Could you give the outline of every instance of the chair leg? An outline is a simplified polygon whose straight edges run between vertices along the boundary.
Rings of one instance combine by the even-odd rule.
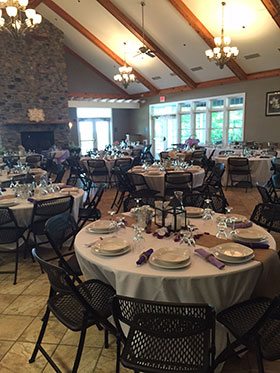
[[[15,269],[14,280],[13,284],[15,285],[17,281],[18,264],[19,254],[19,247],[18,242],[17,240],[16,247],[16,252],[15,265]]]
[[[262,354],[260,344],[259,338],[258,337],[256,348],[256,353],[258,368],[259,373],[263,373],[265,372],[264,370]]]
[[[29,361],[29,363],[33,363],[35,360],[39,349],[41,345],[42,340],[46,329],[49,317],[50,311],[48,307],[43,317],[43,322],[41,330],[37,341],[33,352],[31,357]]]
[[[107,329],[105,329],[104,332],[104,346],[106,349],[109,348],[109,333]]]
[[[116,366],[116,373],[119,373],[120,371],[120,360],[121,346],[121,342],[119,337],[117,337],[117,351]]]
[[[72,373],[76,373],[78,370],[79,365],[81,358],[84,344],[86,335],[87,328],[86,327],[86,321],[84,320],[83,324],[84,324],[82,329],[81,332],[78,348],[75,360],[72,371]]]
[[[119,193],[119,191],[117,190],[112,204],[111,207],[111,209],[114,207]]]

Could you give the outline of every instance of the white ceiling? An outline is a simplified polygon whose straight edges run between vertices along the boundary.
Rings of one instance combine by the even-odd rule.
[[[145,0],[145,32],[188,76],[196,82],[201,82],[235,76],[226,66],[222,71],[213,62],[209,63],[205,55],[205,50],[210,48],[189,25],[167,0]],[[232,40],[231,45],[239,47],[240,53],[236,60],[239,65],[247,74],[280,68],[280,30],[260,0],[229,0],[225,8],[225,34],[230,36]],[[127,62],[157,88],[161,89],[185,85],[183,81],[176,76],[172,76],[172,71],[157,58],[135,58],[134,56],[141,45],[140,41],[117,20],[101,5],[96,0],[52,0],[56,4],[73,17],[119,56],[124,59],[124,50],[123,43],[127,42]],[[45,5],[41,4],[37,9],[43,16],[63,31],[65,35],[65,44],[105,75],[111,78],[118,72],[119,65],[80,33]],[[221,20],[221,0],[182,0],[214,36],[220,36]],[[112,2],[135,23],[141,27],[141,0],[112,0]],[[130,85],[126,91],[130,94],[148,91],[148,89],[140,83]],[[257,58],[246,60],[244,56],[257,53],[261,55]],[[202,66],[202,70],[193,73],[190,68]],[[157,80],[151,79],[158,76],[162,78]]]

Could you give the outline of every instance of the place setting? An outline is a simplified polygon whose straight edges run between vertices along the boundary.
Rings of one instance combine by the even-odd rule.
[[[130,251],[130,245],[127,241],[116,236],[113,236],[109,237],[105,237],[107,238],[100,237],[96,242],[91,245],[91,250],[93,254],[94,254],[111,257],[109,256],[117,256],[125,254]]]
[[[190,256],[188,248],[180,247],[162,247],[153,252],[149,258],[149,262],[152,266],[164,269],[170,269],[172,270],[185,268],[191,265],[191,261]]]

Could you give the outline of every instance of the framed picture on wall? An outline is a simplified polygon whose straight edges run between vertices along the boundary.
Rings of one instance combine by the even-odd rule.
[[[280,115],[280,89],[279,91],[269,92],[267,92],[266,97],[266,108],[265,115],[267,116],[271,116]]]

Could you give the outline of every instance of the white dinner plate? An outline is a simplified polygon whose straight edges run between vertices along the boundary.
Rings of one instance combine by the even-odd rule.
[[[87,226],[87,230],[91,233],[95,233],[99,234],[104,233],[109,233],[115,231],[115,226],[111,226],[111,221],[107,220],[98,220]]]
[[[95,243],[93,248],[103,252],[112,252],[114,253],[122,251],[128,248],[129,244],[127,241],[115,236],[111,236],[113,237],[110,237],[102,239],[99,240]]]
[[[15,198],[8,198],[10,199],[6,199],[0,200],[0,206],[3,207],[11,207],[16,205],[19,204],[18,200]]]
[[[100,250],[97,248],[95,247],[91,249],[93,253],[102,256],[109,256],[107,257],[115,256],[119,256],[125,254],[130,251],[130,247],[128,247],[120,251],[114,252],[112,252]]]
[[[184,268],[189,266],[191,263],[190,259],[189,259],[186,261],[181,263],[175,264],[168,263],[158,262],[154,256],[154,254],[152,254],[149,259],[150,264],[153,266],[165,269],[171,269],[171,270]]]
[[[248,257],[240,259],[226,258],[220,255],[219,256],[219,252],[215,252],[214,255],[217,259],[223,262],[233,264],[241,264],[246,263],[250,261],[255,257],[254,254],[253,254]]]
[[[69,193],[77,193],[79,192],[79,188],[74,187],[72,188],[64,188],[60,190],[60,193],[66,194]]]
[[[261,241],[266,239],[267,238],[265,234],[261,231],[255,228],[249,228],[245,229],[237,230],[237,234],[235,236],[238,238],[243,240],[243,239],[251,241]]]
[[[236,223],[247,222],[248,220],[245,216],[237,214],[229,214],[225,215],[225,218],[229,218],[234,219]]]
[[[158,249],[153,253],[153,255],[154,259],[158,262],[165,265],[177,265],[181,263],[186,262],[190,258],[189,254],[187,250],[181,247],[163,247]]]
[[[220,257],[224,257],[225,259],[229,259],[236,260],[248,258],[250,256],[254,253],[252,249],[240,244],[231,242],[229,243],[222,244],[220,245],[215,247],[215,248],[219,253]]]
[[[187,211],[187,216],[190,217],[201,217],[203,215],[204,211],[202,208],[196,207],[185,207],[186,213]]]

